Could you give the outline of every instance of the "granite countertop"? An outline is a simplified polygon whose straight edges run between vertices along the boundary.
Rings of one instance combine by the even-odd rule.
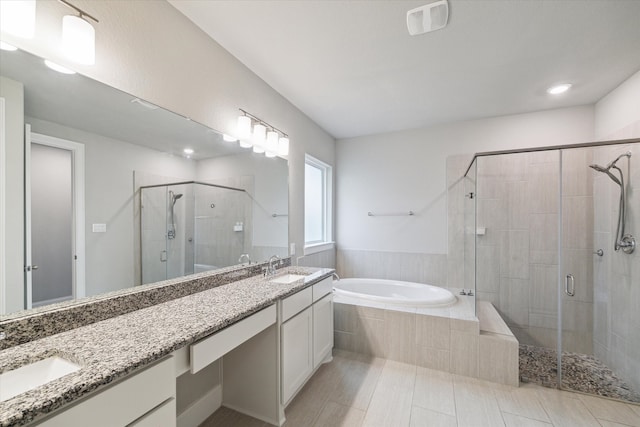
[[[265,278],[260,275],[207,290],[44,338],[0,351],[0,373],[56,354],[82,365],[81,369],[35,389],[0,403],[0,427],[24,425],[79,398],[131,373],[185,346],[195,342],[246,317],[280,300],[331,275],[334,270],[293,267],[288,267],[278,271],[277,276],[288,273],[307,274],[305,278],[289,284],[270,283],[273,278]]]

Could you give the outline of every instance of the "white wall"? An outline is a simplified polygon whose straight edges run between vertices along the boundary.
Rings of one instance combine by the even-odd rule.
[[[68,8],[57,2],[40,1],[37,5],[37,30],[35,40],[25,40],[4,36],[8,42],[37,55],[50,58],[90,77],[170,110],[189,117],[219,131],[229,133],[238,115],[238,108],[243,108],[287,132],[291,140],[291,150],[289,158],[290,176],[290,206],[289,229],[290,240],[302,249],[304,242],[303,212],[304,206],[304,156],[306,152],[329,164],[334,165],[335,140],[284,98],[165,1],[128,1],[108,0],[102,1],[78,0],[74,4],[98,18],[101,22],[96,25],[96,64],[92,66],[80,66],[70,63],[60,55],[58,45],[62,16],[68,13]]]
[[[595,139],[600,140],[623,139],[640,137],[640,71],[638,71],[606,96],[596,103],[595,108]]]
[[[487,151],[586,142],[593,140],[593,106],[579,107],[461,122],[421,129],[341,140],[337,141],[337,241],[340,249],[364,249],[375,251],[447,254],[447,239],[446,160],[448,156]],[[378,218],[367,217],[367,212],[400,212],[409,210],[417,212],[415,218],[406,216]]]

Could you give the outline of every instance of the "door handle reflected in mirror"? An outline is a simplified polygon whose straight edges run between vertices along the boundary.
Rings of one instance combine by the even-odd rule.
[[[29,272],[33,271],[38,270],[38,266],[36,265],[32,265],[34,266],[25,266],[24,270],[25,272]]]
[[[569,296],[573,297],[575,294],[575,280],[573,275],[569,273],[566,277],[565,282],[565,293]],[[568,285],[571,283],[571,286]]]

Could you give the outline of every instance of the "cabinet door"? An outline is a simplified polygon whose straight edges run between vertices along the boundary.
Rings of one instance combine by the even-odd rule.
[[[312,337],[313,330],[312,319],[312,307],[309,307],[283,324],[281,337],[282,343],[282,384],[283,402],[288,402],[295,393],[305,382],[313,370]]]
[[[333,347],[333,309],[332,294],[325,297],[313,305],[313,330],[314,352],[314,359],[313,368],[317,367],[322,361],[331,351]]]

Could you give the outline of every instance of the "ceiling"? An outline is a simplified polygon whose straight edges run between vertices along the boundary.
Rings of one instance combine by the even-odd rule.
[[[337,139],[429,126],[435,124],[595,103],[640,68],[640,0],[449,0],[449,24],[444,29],[418,36],[409,36],[406,26],[406,12],[433,0],[323,1],[235,1],[168,0],[169,2],[266,82]],[[545,93],[548,86],[560,82],[570,82],[575,86],[565,95],[553,97]]]

